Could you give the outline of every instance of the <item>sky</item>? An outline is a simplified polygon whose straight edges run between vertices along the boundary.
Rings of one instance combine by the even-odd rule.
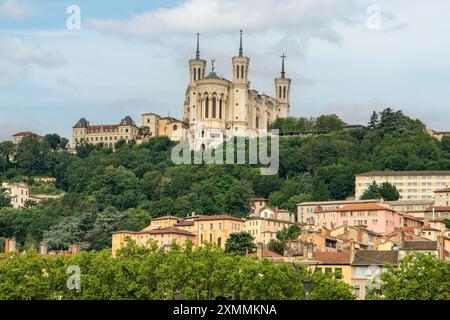
[[[240,29],[244,29],[244,54],[251,58],[249,78],[252,88],[269,95],[274,95],[274,79],[280,75],[281,54],[286,54],[286,75],[292,79],[291,100],[291,116],[315,117],[324,114],[336,114],[349,124],[366,124],[373,110],[380,111],[389,106],[412,117],[421,119],[427,126],[436,130],[450,131],[450,42],[447,37],[450,32],[450,2],[446,0],[227,0],[129,0],[125,1],[87,0],[0,0],[0,140],[9,140],[17,131],[32,131],[39,134],[56,133],[71,139],[73,125],[83,116],[93,124],[116,124],[128,114],[139,124],[140,114],[150,112],[182,118],[184,96],[188,81],[188,60],[195,57],[196,33],[201,33],[201,57],[208,61],[215,57],[216,72],[226,78],[231,78],[231,57],[238,54]],[[79,8],[79,21],[72,8],[73,4]]]

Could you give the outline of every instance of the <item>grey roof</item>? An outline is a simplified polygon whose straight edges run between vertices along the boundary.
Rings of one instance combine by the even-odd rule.
[[[214,72],[210,72],[208,76],[205,77],[205,79],[223,79],[221,78]]]
[[[405,241],[402,250],[413,250],[422,251],[420,250],[426,251],[433,250],[437,250],[437,241],[419,240],[407,240],[409,241]]]
[[[84,118],[82,118],[75,124],[74,128],[87,128],[89,125],[88,121]]]
[[[126,116],[123,120],[122,118],[120,125],[125,126],[136,126],[135,122],[133,120],[130,116]]]
[[[395,250],[388,251],[370,250],[359,250],[355,252],[355,256],[351,264],[351,265],[355,265],[366,266],[375,265],[382,266],[386,264],[390,264],[395,266],[398,265],[398,261],[399,259],[398,254],[399,252]]]

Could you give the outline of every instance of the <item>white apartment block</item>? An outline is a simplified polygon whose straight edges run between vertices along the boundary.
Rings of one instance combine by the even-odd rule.
[[[385,182],[388,182],[394,185],[400,193],[400,200],[434,200],[434,191],[446,188],[450,185],[450,171],[372,171],[355,176],[355,195],[356,199],[359,199],[367,188],[375,181],[379,185]]]
[[[12,207],[18,209],[24,207],[25,202],[30,199],[29,194],[29,189],[27,185],[22,183],[17,183],[3,182],[2,184],[2,188],[6,189],[6,193],[10,198]]]

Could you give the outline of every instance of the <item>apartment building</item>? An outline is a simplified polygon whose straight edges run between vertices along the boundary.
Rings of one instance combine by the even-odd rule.
[[[134,240],[140,245],[147,245],[151,239],[157,241],[159,246],[166,248],[170,248],[172,240],[181,245],[187,240],[191,240],[194,246],[199,246],[206,242],[215,243],[220,247],[225,248],[225,243],[231,234],[244,231],[244,220],[228,215],[196,215],[194,214],[185,218],[179,218],[172,216],[167,216],[156,218],[151,220],[149,226],[138,232],[128,231],[120,231],[113,234],[112,241],[113,243],[112,248],[113,254],[125,244],[124,240],[128,237]]]
[[[433,193],[435,193],[434,204],[437,206],[450,206],[450,188],[446,188],[438,190],[437,190]]]
[[[434,191],[446,188],[450,185],[450,171],[373,171],[366,173],[355,175],[355,196],[358,200],[367,188],[375,181],[379,185],[385,182],[388,182],[394,185],[400,193],[400,200],[434,200]]]
[[[112,253],[114,257],[117,253],[117,249],[118,250],[124,246],[126,242],[126,238],[129,238],[135,241],[137,245],[144,246],[148,246],[151,240],[156,241],[159,247],[170,248],[174,242],[178,245],[182,246],[189,240],[195,243],[196,234],[185,230],[171,227],[166,228],[159,228],[151,230],[143,230],[138,232],[126,231],[120,231],[112,233]]]
[[[262,243],[266,245],[272,240],[276,240],[276,234],[284,229],[286,229],[295,224],[295,223],[289,220],[280,219],[274,218],[267,218],[259,216],[260,217],[250,217],[245,221],[244,226],[244,231],[250,233],[254,238],[255,244]]]
[[[381,234],[387,234],[393,231],[397,228],[404,227],[420,227],[424,224],[422,221],[406,214],[395,211],[387,203],[367,203],[365,204],[350,204],[338,209],[326,211],[318,211],[315,213],[316,219],[316,226],[325,227],[329,229],[333,229],[342,226],[363,226],[369,230]]]

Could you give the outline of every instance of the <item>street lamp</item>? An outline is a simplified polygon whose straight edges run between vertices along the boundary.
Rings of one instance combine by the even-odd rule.
[[[312,281],[310,280],[302,280],[305,291],[305,300],[310,300],[310,292],[312,285]]]

